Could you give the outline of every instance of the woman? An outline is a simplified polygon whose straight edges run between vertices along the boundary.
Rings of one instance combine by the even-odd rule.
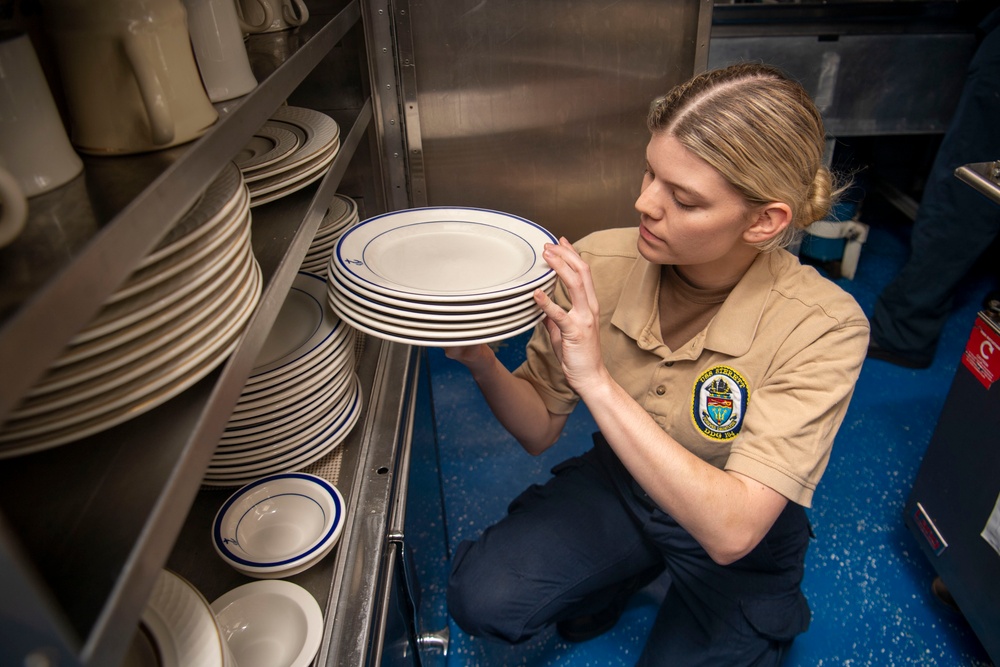
[[[809,506],[851,396],[868,344],[868,321],[851,297],[781,248],[801,229],[825,215],[832,201],[832,177],[823,165],[824,133],[821,117],[803,88],[773,68],[747,63],[701,74],[651,104],[645,174],[638,200],[639,228],[598,231],[572,246],[564,239],[545,248],[543,257],[561,279],[554,300],[539,290],[533,297],[547,316],[530,341],[526,362],[512,374],[501,365],[488,346],[449,349],[446,354],[467,366],[497,418],[530,454],[538,454],[556,441],[572,409],[582,399],[599,427],[593,450],[557,466],[547,484],[529,488],[511,504],[508,515],[473,542],[463,542],[456,551],[448,591],[449,611],[466,632],[519,643],[554,622],[567,640],[587,639],[614,625],[629,594],[665,569],[671,581],[639,664],[706,665],[777,664],[795,636],[809,627],[809,609],[799,588],[810,530],[803,508]]]

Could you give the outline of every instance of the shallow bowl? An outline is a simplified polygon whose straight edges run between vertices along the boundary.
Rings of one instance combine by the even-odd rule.
[[[213,545],[221,557],[234,568],[251,576],[270,578],[300,572],[320,560],[338,541],[344,525],[344,499],[333,484],[317,476],[297,472],[269,475],[246,485],[230,496],[217,513],[213,525]]]
[[[305,667],[311,663],[319,649],[323,632],[322,611],[313,596],[302,587],[287,581],[255,581],[241,586],[226,593],[212,603],[211,607],[237,665],[241,667]]]

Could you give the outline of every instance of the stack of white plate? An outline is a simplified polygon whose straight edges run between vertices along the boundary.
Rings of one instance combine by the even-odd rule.
[[[478,208],[440,207],[402,210],[363,221],[343,233],[330,260],[327,296],[337,314],[357,329],[383,339],[423,346],[460,346],[505,339],[534,327],[544,316],[531,297],[536,288],[551,292],[557,278],[541,257],[544,244],[557,242],[554,236],[536,224],[513,215]]]
[[[325,303],[326,283],[321,276],[300,272],[290,290],[216,450],[203,480],[206,486],[239,486],[274,473],[299,470],[327,455],[345,439],[359,419],[362,403],[359,380],[355,371],[355,330],[335,315]]]
[[[250,214],[247,191],[238,169],[231,163],[217,176],[197,203],[110,298],[89,325],[77,335],[0,429],[0,457],[44,449],[96,433],[150,410],[189,387],[223,362],[235,347],[260,297],[261,274],[250,244]]]
[[[278,108],[268,121],[259,129],[235,159],[249,188],[252,207],[273,201],[306,187],[322,177],[338,153],[340,146],[340,129],[336,121],[323,113],[300,107],[283,106]]]
[[[337,241],[343,232],[358,222],[358,210],[357,203],[349,197],[337,193],[320,225],[313,239],[300,268],[303,271],[319,274],[325,274],[331,256]]]
[[[123,662],[123,667],[186,667],[192,665],[207,667],[235,667],[236,663],[213,609],[197,589],[182,577],[164,569],[157,578],[148,602],[141,616],[138,630],[134,636]]]

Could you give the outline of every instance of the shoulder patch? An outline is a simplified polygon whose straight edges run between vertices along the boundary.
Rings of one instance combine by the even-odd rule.
[[[698,377],[693,388],[692,403],[692,417],[695,425],[702,434],[715,440],[729,440],[738,436],[749,400],[749,390],[746,382],[740,373],[727,366],[715,366]]]

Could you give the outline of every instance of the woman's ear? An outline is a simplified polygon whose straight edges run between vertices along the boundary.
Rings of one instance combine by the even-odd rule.
[[[792,222],[792,214],[790,206],[782,202],[769,202],[758,209],[756,218],[744,232],[743,239],[750,244],[757,244],[765,242],[782,232]]]

